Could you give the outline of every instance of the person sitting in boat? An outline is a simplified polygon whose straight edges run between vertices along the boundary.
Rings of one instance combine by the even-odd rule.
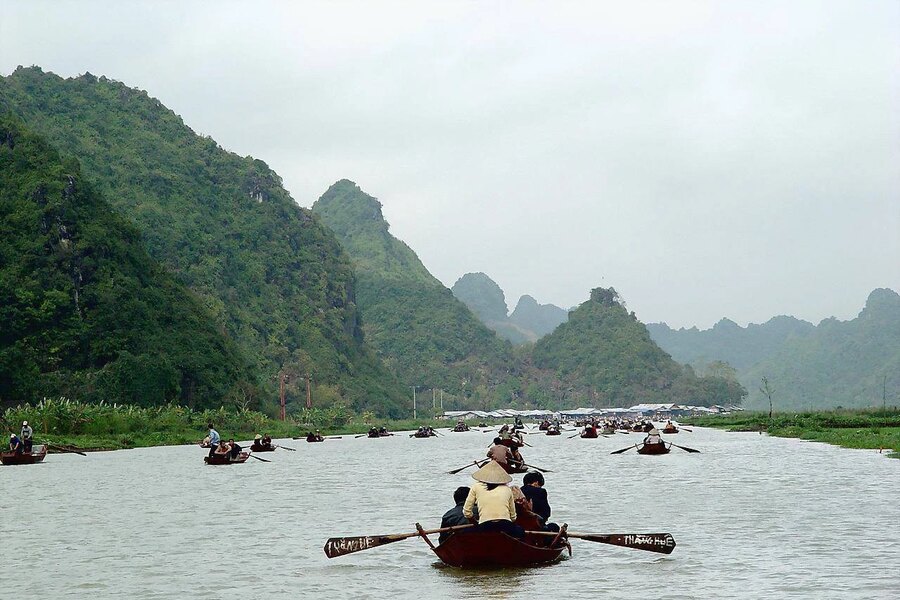
[[[433,427],[429,426],[427,428],[427,432],[430,437],[432,436],[436,438],[437,434],[434,429]]]
[[[542,421],[539,426],[539,430],[542,431],[546,431],[549,427],[551,424],[549,420],[546,419],[542,420]]]
[[[388,436],[389,434],[385,426],[381,426],[378,432],[379,434],[379,436]]]
[[[221,441],[219,433],[215,430],[212,423],[208,423],[208,444],[210,449],[209,456],[212,457],[217,450],[220,445]]]
[[[229,456],[230,449],[226,441],[220,440],[217,445],[213,447],[211,451],[210,456],[216,456],[224,458]]]
[[[230,460],[234,461],[237,459],[243,448],[235,442],[234,439],[229,439],[228,444]]]
[[[653,427],[645,438],[643,444],[647,445],[652,444],[658,444],[663,443],[659,430]]]
[[[377,427],[373,426],[372,426],[368,432],[367,436],[371,438],[378,437],[379,437],[379,432]]]
[[[511,486],[510,488],[513,494],[516,514],[515,524],[521,527],[526,531],[539,531],[543,530],[543,521],[540,516],[533,512],[532,502],[527,498],[518,486]]]
[[[24,451],[24,447],[19,437],[11,433],[9,443],[9,449],[11,452],[15,452],[15,454],[22,454]]]
[[[453,495],[455,506],[449,510],[443,515],[440,527],[444,528],[469,524],[471,522],[463,515],[463,507],[466,499],[470,491],[470,487],[462,486],[455,490]],[[439,537],[439,542],[442,543],[454,532],[442,532]],[[473,510],[476,519],[477,521],[477,506]]]
[[[497,437],[493,441],[493,446],[488,450],[487,457],[503,465],[509,465],[514,458],[513,454],[510,448],[502,443],[501,438]]]
[[[264,447],[272,447],[272,439],[268,434],[263,436],[261,442]]]
[[[523,476],[523,483],[522,492],[531,503],[533,512],[542,518],[542,527],[549,531],[559,531],[559,525],[549,522],[551,510],[547,497],[547,491],[543,488],[545,481],[543,476],[540,472],[534,471],[530,471]]]
[[[513,480],[498,462],[492,460],[471,475],[475,481],[468,494],[463,507],[463,515],[471,522],[478,522],[478,531],[500,531],[517,538],[524,538],[524,530],[514,523],[516,516],[515,504],[511,489],[506,485]],[[478,511],[477,519],[474,510],[477,505]]]
[[[516,416],[515,419],[514,425],[514,429],[524,429],[524,424],[522,421],[520,416]]]
[[[20,437],[22,441],[24,448],[24,452],[29,453],[32,451],[33,441],[33,429],[29,426],[27,421],[23,421]]]

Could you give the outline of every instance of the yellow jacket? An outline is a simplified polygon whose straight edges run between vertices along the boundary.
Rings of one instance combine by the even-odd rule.
[[[475,482],[471,487],[463,508],[463,515],[467,518],[473,517],[473,508],[477,503],[479,518],[479,522],[484,522],[496,520],[502,520],[515,521],[516,517],[514,500],[512,491],[507,485],[500,485],[489,491],[483,482]]]

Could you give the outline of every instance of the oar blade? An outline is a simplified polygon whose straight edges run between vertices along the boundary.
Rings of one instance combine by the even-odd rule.
[[[611,452],[610,454],[620,454],[637,447],[637,445],[633,445],[616,451]]]
[[[411,537],[419,534],[411,534],[400,536],[366,536],[346,537],[330,538],[325,542],[324,551],[328,558],[333,558],[361,551],[380,546]]]
[[[575,534],[569,533],[569,537],[635,549],[666,554],[670,554],[674,549],[676,545],[675,541],[672,535],[668,533],[634,534],[611,534],[607,535],[599,534]]]

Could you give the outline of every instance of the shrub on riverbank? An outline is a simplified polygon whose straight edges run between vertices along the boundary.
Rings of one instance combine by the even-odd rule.
[[[318,429],[325,435],[365,433],[372,425],[384,425],[393,431],[414,429],[422,425],[447,426],[448,422],[425,419],[418,421],[405,420],[399,421],[377,420],[370,414],[359,416],[340,406],[324,409],[306,409],[284,421],[274,419],[263,413],[247,410],[211,409],[200,411],[172,404],[149,408],[105,403],[87,404],[61,398],[44,400],[34,405],[26,404],[4,410],[0,424],[12,433],[18,433],[22,422],[27,421],[34,428],[37,443],[67,444],[89,449],[114,449],[195,443],[206,435],[206,425],[211,422],[223,437],[246,441],[258,433],[265,433],[277,438],[305,436],[308,431]]]
[[[782,437],[794,437],[808,440],[825,442],[849,448],[870,449],[894,449],[893,457],[900,457],[900,407],[885,409],[845,410],[792,413],[774,413],[771,419],[765,412],[746,412],[690,418],[690,424],[726,429],[730,431],[765,431],[771,435]]]

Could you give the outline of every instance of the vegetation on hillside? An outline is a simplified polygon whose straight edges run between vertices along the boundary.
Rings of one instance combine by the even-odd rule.
[[[593,406],[628,406],[642,402],[670,402],[699,405],[739,403],[746,392],[737,381],[726,377],[697,377],[692,369],[678,364],[652,341],[645,326],[626,310],[614,289],[595,288],[591,293],[591,298],[569,314],[569,320],[550,334],[537,342],[533,351],[533,365],[539,369],[553,370],[558,381],[554,387],[564,389],[586,400],[586,404]]]
[[[411,249],[391,234],[381,211],[381,204],[351,181],[341,180],[332,185],[313,206],[313,211],[338,237],[353,261],[358,281],[356,293],[366,338],[407,385],[444,389],[467,398],[475,396],[508,404],[502,385],[515,375],[516,367],[510,347],[480,322],[447,288],[431,275]]]
[[[255,387],[262,391],[249,397],[252,404],[276,397],[279,374],[288,374],[288,401],[303,400],[303,374],[312,373],[316,383],[329,388],[329,396],[360,411],[370,409],[389,414],[402,413],[403,391],[396,379],[364,344],[356,304],[352,268],[334,236],[307,211],[297,206],[282,186],[280,178],[264,162],[225,151],[212,139],[195,134],[177,115],[144,92],[107,79],[86,75],[66,80],[36,68],[20,68],[0,81],[0,110],[13,112],[65,153],[80,158],[84,174],[120,213],[139,227],[146,249],[198,295],[207,310],[252,361]]]
[[[82,176],[77,161],[64,159],[42,139],[8,117],[0,117],[0,344],[0,407],[46,396],[65,395],[86,400],[112,400],[144,406],[176,401],[191,406],[211,406],[252,389],[252,374],[237,347],[215,325],[213,317],[195,296],[150,258],[141,244],[139,232],[116,213]]]

